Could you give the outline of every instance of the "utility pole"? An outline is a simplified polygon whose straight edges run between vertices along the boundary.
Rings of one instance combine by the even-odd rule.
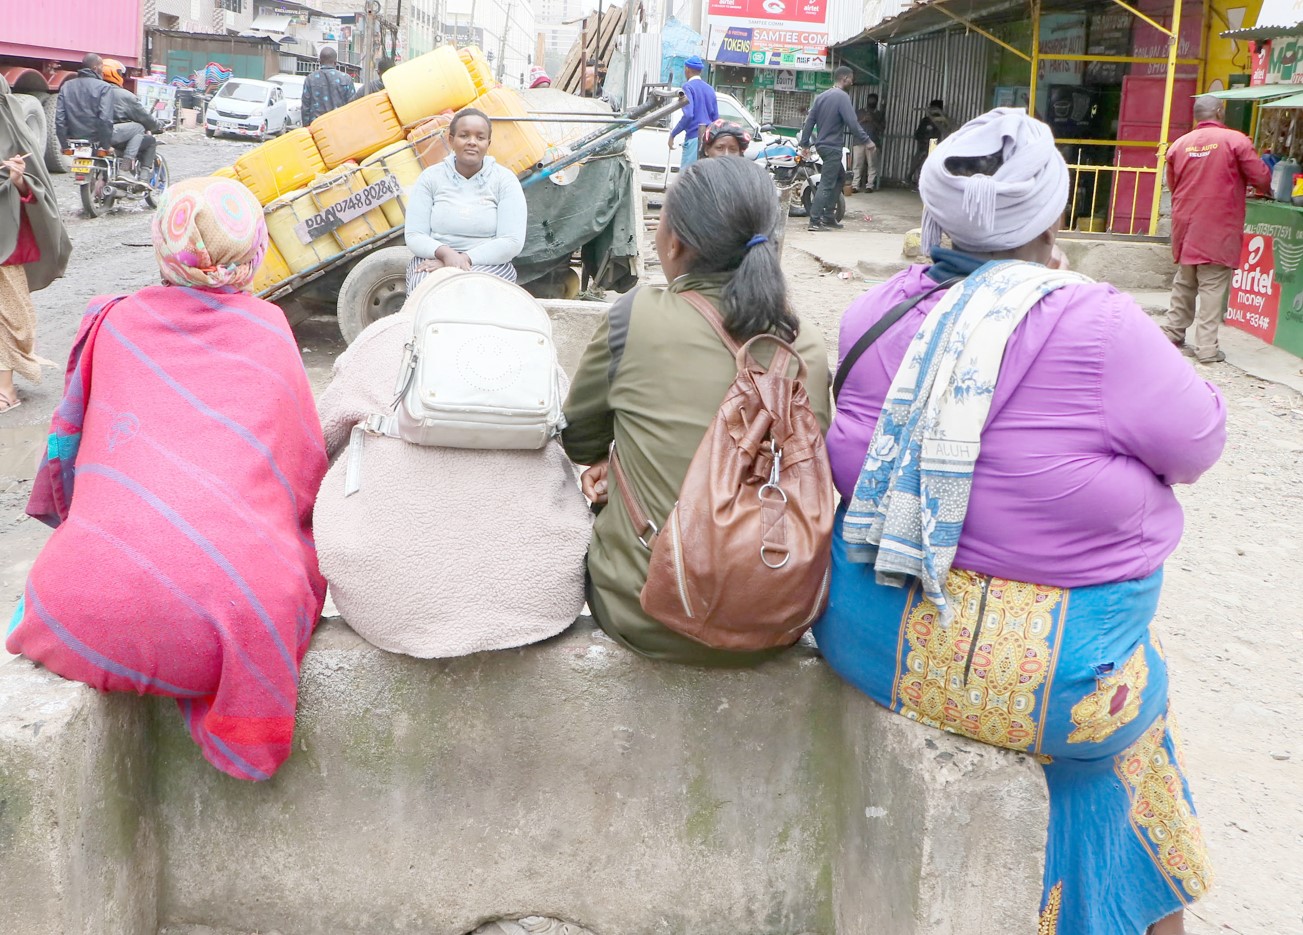
[[[500,40],[498,56],[497,80],[501,83],[505,70],[505,53],[507,46],[507,39],[509,31],[511,27],[511,16],[514,4],[509,0],[506,10],[506,15]]]
[[[364,8],[363,25],[364,31],[361,55],[361,77],[364,88],[375,76],[375,40],[379,27],[381,6],[378,0],[367,0]]]

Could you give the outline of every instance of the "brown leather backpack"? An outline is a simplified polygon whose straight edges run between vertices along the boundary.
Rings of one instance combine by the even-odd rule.
[[[675,505],[660,527],[654,524],[634,492],[612,446],[609,468],[641,542],[651,551],[647,579],[639,597],[643,610],[670,629],[713,648],[748,652],[794,644],[822,612],[827,600],[835,494],[824,438],[804,387],[807,367],[791,345],[772,335],[758,335],[740,347],[730,336],[718,311],[698,293],[684,293],[737,359],[737,375],[689,465]],[[752,349],[764,341],[777,346],[768,368],[756,361]],[[795,362],[796,376],[787,375]]]

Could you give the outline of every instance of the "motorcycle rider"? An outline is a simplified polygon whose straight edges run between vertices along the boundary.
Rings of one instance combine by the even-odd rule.
[[[113,115],[112,86],[103,80],[101,73],[102,58],[94,53],[86,53],[77,76],[63,83],[57,96],[55,124],[57,137],[64,154],[72,154],[70,139],[88,140],[98,152],[107,153],[112,149],[113,135]]]
[[[138,97],[124,88],[125,64],[113,59],[104,59],[102,63],[102,78],[111,85],[113,131],[112,140],[114,148],[122,150],[123,158],[119,165],[119,178],[133,180],[148,183],[153,171],[156,140],[152,134],[159,129],[157,123],[141,103]]]

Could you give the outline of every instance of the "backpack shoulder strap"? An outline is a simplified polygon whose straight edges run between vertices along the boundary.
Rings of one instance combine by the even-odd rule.
[[[650,518],[633,489],[622,467],[613,442],[610,448],[608,467],[610,476],[614,479],[627,513],[633,525],[639,542],[646,548],[650,550],[659,531],[657,526]]]
[[[659,531],[634,490],[619,460],[615,444],[611,444],[608,464],[609,474],[619,492],[627,514],[635,530],[639,542],[646,548],[650,550]],[[698,292],[686,292],[678,294],[695,308],[711,327],[730,352],[735,357],[741,348],[728,332],[722,317],[713,304]]]
[[[728,332],[723,317],[715,306],[699,292],[691,291],[678,294],[690,303],[701,315],[713,329],[731,353],[736,356],[741,347]]]
[[[728,332],[723,317],[711,302],[698,292],[693,291],[679,294],[694,307],[711,326],[735,359],[743,348]],[[788,343],[772,335],[765,334],[755,336],[769,338],[779,344],[769,365],[770,369],[777,372],[784,371],[792,358],[797,356]]]
[[[949,287],[959,281],[958,277],[936,285],[912,297],[903,300],[894,306],[865,332],[848,351],[838,368],[833,383],[833,398],[835,403],[850,372],[859,359],[878,338],[887,330],[921,302],[938,291]]]

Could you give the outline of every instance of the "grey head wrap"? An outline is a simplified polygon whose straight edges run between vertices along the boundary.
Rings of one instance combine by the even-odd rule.
[[[924,206],[921,244],[925,252],[938,244],[943,230],[958,249],[984,253],[1014,249],[1028,243],[1055,224],[1067,204],[1069,179],[1067,168],[1048,126],[1019,108],[997,108],[970,121],[940,143],[923,166],[918,186]],[[993,175],[954,176],[945,166],[946,159],[989,156],[999,152],[1004,160]]]
[[[25,123],[23,109],[4,78],[0,75],[0,160],[30,152],[23,175],[36,198],[25,206],[15,186],[10,184],[8,172],[0,173],[0,262],[10,257],[16,247],[21,211],[25,211],[40,252],[40,259],[23,266],[32,292],[41,289],[63,274],[71,251],[71,244],[62,222],[52,184],[44,163],[45,141],[33,139]]]

